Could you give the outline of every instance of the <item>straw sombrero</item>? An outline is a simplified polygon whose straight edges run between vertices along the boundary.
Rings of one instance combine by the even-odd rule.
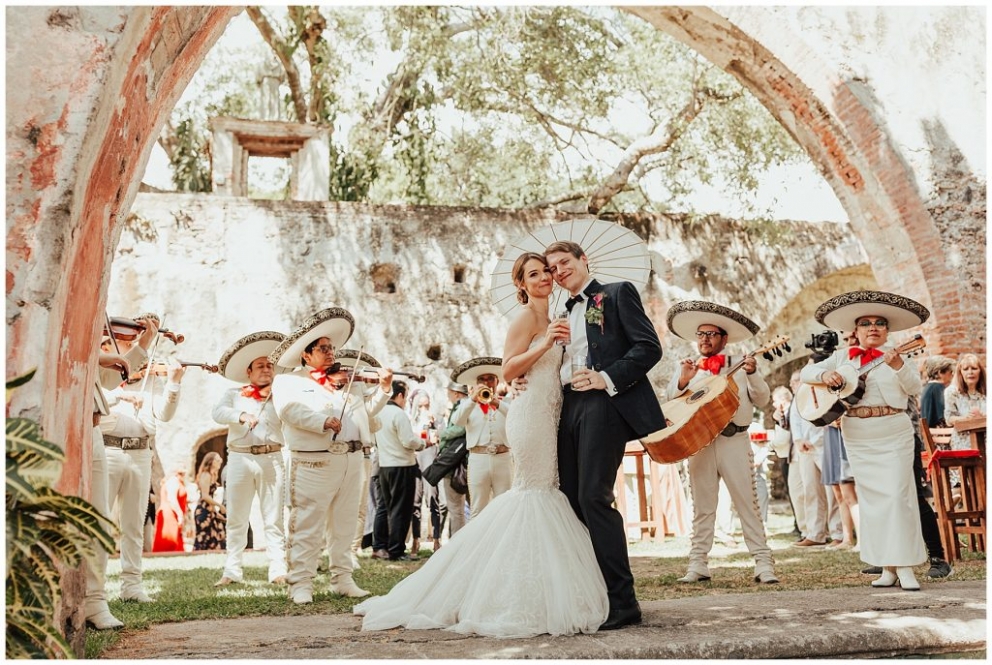
[[[252,361],[260,357],[268,357],[279,345],[285,338],[284,334],[273,331],[259,331],[245,336],[237,341],[223,353],[218,363],[218,372],[227,379],[238,382],[244,382],[247,378],[248,368]]]
[[[669,309],[667,320],[668,327],[676,336],[689,341],[694,341],[698,327],[705,324],[717,326],[726,331],[728,344],[743,341],[759,332],[760,328],[757,324],[742,314],[721,305],[704,301],[680,301]]]
[[[501,370],[502,359],[498,357],[476,357],[460,365],[453,370],[451,374],[451,378],[453,382],[470,386],[475,384],[479,376],[486,374],[495,374],[501,382],[502,380],[502,368]]]
[[[301,357],[304,350],[310,343],[323,337],[329,338],[335,349],[342,347],[351,336],[354,330],[354,320],[351,314],[342,308],[332,307],[319,311],[310,317],[295,331],[288,336],[270,355],[270,359],[279,366],[292,368],[299,367],[302,361]]]
[[[830,299],[819,306],[814,315],[816,320],[827,327],[837,330],[854,330],[857,319],[867,316],[884,317],[888,322],[888,332],[896,332],[917,326],[929,319],[930,311],[920,303],[900,295],[885,292],[864,290],[845,293]]]

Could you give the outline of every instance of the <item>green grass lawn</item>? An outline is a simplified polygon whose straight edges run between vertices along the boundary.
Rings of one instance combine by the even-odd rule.
[[[282,616],[349,613],[358,600],[330,594],[327,574],[317,574],[313,605],[297,606],[288,599],[286,587],[267,583],[267,560],[264,552],[245,552],[245,583],[216,588],[212,585],[220,578],[226,554],[222,553],[147,556],[143,563],[145,589],[157,602],[149,604],[125,603],[118,600],[120,565],[118,559],[112,559],[108,567],[108,595],[111,611],[128,626],[122,631],[87,631],[86,658],[96,658],[124,634],[159,623],[252,616]],[[682,585],[675,580],[685,573],[690,544],[688,537],[668,538],[664,542],[632,541],[629,548],[637,595],[641,601],[670,600],[693,596],[746,593],[759,593],[864,586],[873,578],[859,573],[864,566],[857,553],[791,548],[792,515],[771,513],[768,526],[779,585],[760,585],[753,583],[753,561],[739,536],[737,549],[715,545],[710,557],[711,582]],[[363,557],[354,577],[360,586],[379,596],[389,591],[396,583],[421,566],[423,562],[385,562]],[[966,559],[955,563],[951,580],[987,579],[985,556],[965,554]],[[925,590],[929,584],[943,584],[945,580],[926,580],[927,565],[915,570]],[[431,553],[422,549],[424,559]]]

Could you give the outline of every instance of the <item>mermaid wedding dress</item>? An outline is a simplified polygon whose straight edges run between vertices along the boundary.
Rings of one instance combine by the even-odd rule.
[[[607,617],[609,607],[604,579],[597,563],[586,527],[578,520],[564,494],[558,490],[556,443],[562,392],[558,376],[560,357],[552,351],[542,356],[527,375],[529,388],[512,402],[507,419],[506,431],[514,462],[514,481],[510,490],[497,497],[418,570],[397,584],[387,595],[367,599],[354,608],[355,614],[364,615],[362,630],[380,630],[403,626],[409,629],[441,629],[500,638],[524,638],[542,634],[561,635],[595,632]]]

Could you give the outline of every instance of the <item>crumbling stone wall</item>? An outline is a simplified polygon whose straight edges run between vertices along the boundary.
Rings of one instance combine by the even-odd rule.
[[[163,315],[165,325],[187,336],[181,347],[162,340],[160,350],[182,360],[215,363],[228,345],[249,332],[268,329],[289,333],[314,311],[330,306],[342,306],[356,317],[356,332],[348,347],[363,350],[395,369],[425,374],[434,405],[444,405],[447,376],[456,365],[477,355],[500,355],[508,324],[489,298],[490,276],[504,246],[513,239],[564,218],[555,212],[271,201],[209,195],[138,194],[113,263],[108,305],[112,315],[133,315],[150,309]],[[667,332],[665,322],[670,304],[688,298],[713,300],[738,308],[766,327],[759,341],[784,333],[799,341],[820,328],[811,315],[821,301],[843,290],[873,285],[861,246],[847,240],[846,225],[781,222],[774,244],[761,239],[750,225],[717,217],[693,224],[680,215],[630,215],[617,220],[646,240],[657,268],[643,294],[646,307],[664,343],[667,355],[651,375],[660,393],[678,359],[693,352],[690,345]],[[229,382],[191,368],[184,380],[178,416],[159,430],[158,443],[164,467],[187,464],[194,446],[217,432],[209,411]],[[761,366],[763,373],[808,354],[799,342],[791,354]],[[456,283],[454,266],[465,266]],[[824,295],[824,286],[838,290]]]

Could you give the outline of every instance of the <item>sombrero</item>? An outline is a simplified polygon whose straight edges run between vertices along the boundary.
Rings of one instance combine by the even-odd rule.
[[[458,383],[454,381],[450,381],[447,387],[448,390],[458,393],[466,395],[468,394],[469,390],[468,386]]]
[[[375,368],[381,368],[381,364],[373,357],[365,352],[361,352],[361,357],[359,361],[359,351],[351,349],[343,349],[335,352],[335,359],[342,367],[355,368],[359,370],[370,367]]]
[[[332,307],[319,311],[310,317],[295,331],[288,336],[284,340],[270,355],[270,360],[282,367],[294,368],[300,366],[302,353],[310,343],[323,337],[329,338],[335,349],[342,347],[351,336],[354,330],[354,320],[351,314],[342,308]]]
[[[854,291],[839,295],[830,299],[819,306],[814,315],[818,322],[832,329],[853,330],[856,322],[859,318],[866,316],[884,317],[888,322],[888,332],[900,331],[920,325],[930,317],[930,311],[919,303],[906,297],[890,293],[877,291]]]
[[[717,326],[727,332],[728,343],[742,342],[759,332],[760,326],[742,314],[721,305],[704,301],[680,301],[669,309],[667,320],[669,330],[682,339],[694,341],[698,327],[705,324]]]
[[[476,357],[460,365],[453,370],[451,374],[451,378],[453,382],[470,386],[475,384],[479,376],[487,374],[494,374],[502,381],[502,371],[501,369],[502,359],[498,357]]]
[[[230,380],[243,383],[247,378],[248,368],[251,362],[260,357],[268,357],[272,352],[285,338],[284,334],[273,331],[259,331],[242,337],[224,352],[218,362],[218,370],[221,375]]]

